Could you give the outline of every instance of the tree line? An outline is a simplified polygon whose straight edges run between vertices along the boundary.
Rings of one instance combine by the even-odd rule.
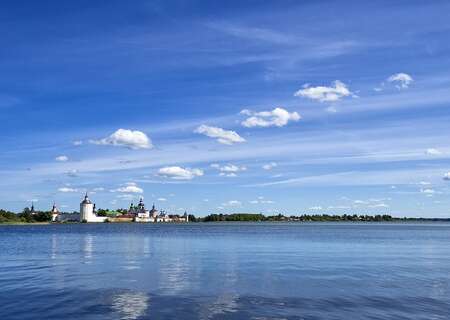
[[[341,221],[354,222],[379,222],[402,221],[450,221],[450,219],[428,218],[411,218],[405,217],[401,218],[393,217],[387,214],[379,215],[361,215],[355,214],[351,215],[345,214],[340,215],[320,214],[310,215],[312,214],[305,214],[285,216],[281,214],[266,216],[262,214],[246,213],[235,213],[231,214],[211,214],[204,217],[193,219],[190,218],[189,221],[200,222],[220,222],[247,221],[251,222],[278,221],[318,222],[337,222]]]
[[[0,209],[0,223],[28,223],[45,222],[49,222],[52,220],[52,216],[51,212],[47,211],[39,211],[34,213],[33,214],[29,208],[25,208],[23,211],[17,214],[16,213]]]

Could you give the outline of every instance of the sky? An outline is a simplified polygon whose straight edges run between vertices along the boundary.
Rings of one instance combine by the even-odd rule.
[[[0,142],[0,208],[19,211],[33,202],[37,209],[49,210],[54,201],[62,211],[78,210],[83,195],[86,191],[99,208],[126,208],[142,196],[148,208],[152,204],[171,213],[190,213],[201,216],[213,213],[254,212],[268,214],[387,214],[415,217],[450,217],[450,41],[450,2],[444,1],[186,1],[5,1],[0,12],[0,118],[2,130]]]

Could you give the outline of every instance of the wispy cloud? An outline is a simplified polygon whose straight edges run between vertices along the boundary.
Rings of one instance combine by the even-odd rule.
[[[204,125],[201,125],[193,132],[205,135],[209,137],[217,139],[218,142],[222,144],[228,145],[232,145],[236,143],[241,143],[247,141],[243,138],[237,133],[235,131],[227,130],[222,129],[222,128]]]

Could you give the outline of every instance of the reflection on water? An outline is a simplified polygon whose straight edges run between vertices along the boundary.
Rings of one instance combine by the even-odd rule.
[[[91,263],[92,256],[93,250],[93,244],[94,238],[91,234],[87,234],[84,238],[84,242],[83,251],[84,255],[85,263]]]
[[[140,292],[128,292],[119,294],[113,297],[112,307],[113,311],[119,315],[120,319],[127,320],[132,320],[137,319],[142,316],[146,313],[149,306],[149,297],[147,294]]]

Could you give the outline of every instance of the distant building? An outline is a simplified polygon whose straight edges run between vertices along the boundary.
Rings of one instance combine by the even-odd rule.
[[[57,208],[55,203],[54,202],[52,208],[50,212],[52,216],[52,222],[55,222],[59,220],[58,218],[59,218],[60,213]]]
[[[34,215],[38,213],[36,212],[34,207],[34,203],[32,200],[31,209],[30,207],[30,212],[33,216]]]
[[[84,199],[80,204],[80,222],[105,222],[106,219],[107,221],[107,217],[100,217],[96,215],[95,210],[95,204],[93,204],[89,198],[87,192],[84,198]]]

